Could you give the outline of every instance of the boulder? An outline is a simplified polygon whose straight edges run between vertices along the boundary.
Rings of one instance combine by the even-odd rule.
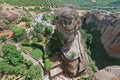
[[[107,67],[95,73],[94,75],[96,79],[97,80],[120,80],[120,66],[111,66]]]

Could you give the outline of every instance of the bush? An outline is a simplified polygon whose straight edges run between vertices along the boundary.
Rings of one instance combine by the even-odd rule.
[[[19,17],[18,21],[19,21],[22,22],[20,21],[26,22],[30,22],[31,21],[30,17],[26,16],[21,16],[23,17]]]
[[[21,44],[21,45],[26,46],[30,46],[32,44],[27,40],[23,40]]]
[[[33,58],[38,59],[42,57],[43,55],[43,53],[41,49],[36,48],[36,49],[33,50],[30,54]]]
[[[41,9],[39,8],[41,7],[36,6],[33,10],[37,13],[39,13]]]
[[[26,22],[26,26],[30,26],[31,23],[30,22]]]
[[[38,38],[33,38],[32,41],[34,43],[38,42]]]
[[[40,11],[42,12],[49,11],[51,10],[50,7],[46,6],[42,8],[41,9]]]
[[[0,31],[3,31],[3,29],[1,25],[0,27]]]
[[[47,26],[46,24],[45,29],[45,35],[49,35],[53,32],[53,28],[51,26]]]
[[[0,38],[0,39],[2,42],[6,40],[7,40],[7,36],[3,36],[1,37]]]
[[[23,28],[17,27],[17,25],[13,24],[12,23],[9,27],[10,31],[11,29],[13,33],[13,40],[15,40],[17,42],[22,40],[26,38],[26,30]]]
[[[4,7],[0,6],[0,10],[3,10],[3,8]]]
[[[42,23],[37,23],[37,24],[33,26],[35,27],[33,27],[35,32],[38,33],[43,33],[43,28],[44,30]]]
[[[45,59],[44,66],[45,64],[45,69],[48,70],[51,68],[52,64],[50,60],[49,59]]]
[[[49,15],[45,14],[42,16],[42,19],[46,21],[50,21],[51,23],[52,25],[54,21],[54,15],[53,14]]]
[[[6,19],[3,19],[3,22],[8,25],[9,24],[11,23]]]
[[[84,77],[86,78],[83,77],[78,80],[92,80],[88,77]]]

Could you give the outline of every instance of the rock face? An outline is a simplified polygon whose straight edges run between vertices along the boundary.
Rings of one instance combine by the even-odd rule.
[[[87,69],[89,65],[88,58],[86,54],[84,42],[83,41],[81,35],[78,31],[80,24],[81,26],[81,21],[79,17],[77,11],[76,13],[76,8],[73,6],[66,6],[68,7],[60,8],[56,11],[55,15],[56,33],[60,33],[57,35],[62,37],[60,38],[61,46],[59,51],[62,56],[64,66],[63,64],[63,67],[65,72],[69,73],[69,76],[75,76],[79,74],[81,71],[81,73],[87,70]],[[57,49],[57,46],[56,47]]]
[[[95,73],[94,75],[96,79],[97,80],[120,80],[120,66],[109,66],[111,67],[107,67]]]
[[[23,14],[19,13],[15,12],[17,13],[10,12],[8,11],[4,12],[6,11],[0,11],[0,27],[3,29],[8,29],[8,25],[7,27],[8,24],[5,23],[5,20],[9,21],[11,23],[15,23],[20,16],[23,16]]]
[[[116,58],[119,58],[120,60],[120,13],[115,13],[103,12],[96,10],[92,10],[94,11],[90,11],[86,16],[86,18],[85,23],[88,24],[92,22],[93,23],[95,23],[96,27],[96,28],[100,30],[102,34],[101,41],[104,46],[105,49],[109,56]]]

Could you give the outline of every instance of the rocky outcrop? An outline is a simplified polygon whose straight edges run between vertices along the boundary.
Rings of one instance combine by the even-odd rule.
[[[6,11],[6,12],[5,11],[0,11],[0,26],[2,29],[8,29],[8,24],[6,24],[6,21],[9,23],[16,23],[17,22],[17,20],[20,16],[25,15],[20,13],[13,13],[13,12]],[[7,20],[5,21],[5,20]]]
[[[120,66],[109,66],[111,67],[107,67],[99,71],[94,74],[95,80],[120,80]]]
[[[61,53],[60,54],[62,57],[63,63],[63,67],[65,72],[68,73],[69,76],[75,76],[86,71],[87,70],[88,70],[89,63],[88,58],[86,53],[85,48],[84,42],[81,35],[78,31],[80,24],[81,26],[81,21],[79,17],[77,11],[76,13],[76,8],[73,6],[66,6],[68,7],[60,8],[55,12],[55,22],[56,26],[55,33],[53,35],[53,40],[50,40],[54,42],[54,40],[57,39],[57,41],[56,42],[58,42],[55,48],[58,48],[57,53]],[[57,35],[57,37],[55,38],[54,36],[56,33]],[[51,44],[55,46],[55,44],[57,43],[53,43]]]
[[[102,34],[101,41],[104,46],[105,49],[109,56],[117,58],[120,58],[120,13],[113,13],[95,10],[92,10],[94,11],[90,11],[86,16],[86,19],[84,23],[87,24],[92,23],[96,24],[94,26],[96,27],[93,27],[100,30]]]

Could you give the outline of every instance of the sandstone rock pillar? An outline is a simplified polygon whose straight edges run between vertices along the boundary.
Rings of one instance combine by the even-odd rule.
[[[54,47],[55,46],[54,48],[58,48],[54,50],[53,51],[53,47],[51,48],[53,52],[56,51],[57,51],[61,54],[63,62],[63,67],[65,72],[69,73],[69,76],[75,76],[79,74],[81,72],[83,72],[88,68],[89,64],[88,66],[89,61],[88,63],[88,58],[86,54],[84,42],[81,35],[78,31],[79,28],[81,24],[81,21],[79,16],[77,12],[75,7],[73,6],[66,6],[68,7],[58,8],[60,9],[56,10],[55,15],[55,23],[56,27],[55,32],[53,35],[53,39],[51,41]]]

